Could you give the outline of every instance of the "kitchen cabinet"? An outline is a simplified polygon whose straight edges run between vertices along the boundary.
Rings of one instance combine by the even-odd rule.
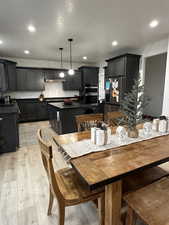
[[[87,66],[83,66],[78,69],[81,71],[82,79],[82,85],[85,86],[98,86],[98,81],[99,67],[91,67]]]
[[[107,77],[112,78],[110,77],[125,76],[129,78],[129,79],[135,77],[138,75],[139,69],[139,65],[140,55],[129,54],[125,54],[123,55],[106,60],[107,64],[108,62],[107,71]]]
[[[139,73],[139,67],[140,55],[129,54],[125,54],[117,57],[106,60],[108,64],[107,66],[107,70],[105,76],[106,102],[117,104],[121,104],[120,103],[123,98],[125,93],[130,92],[134,83],[134,80],[138,77]],[[118,99],[117,101],[117,97],[112,94],[114,93],[118,93]]]
[[[3,109],[0,109],[0,149],[0,154],[3,153],[11,152],[16,151],[19,146],[19,137],[18,118],[18,109],[17,104],[15,104],[11,106],[3,106]]]
[[[48,120],[48,112],[47,103],[45,102],[41,102],[37,99],[18,99],[17,101],[20,111],[19,121],[22,122],[28,122],[39,121]]]
[[[11,61],[5,60],[0,60],[0,91],[4,92],[9,91],[15,91],[16,89],[16,63]]]
[[[65,80],[63,83],[63,88],[65,91],[68,90],[79,90],[81,86],[81,72],[76,70],[74,75],[72,76],[71,76],[67,74],[66,73]]]
[[[117,58],[114,59],[108,62],[108,66],[107,70],[109,71],[107,71],[109,75],[113,77],[113,76],[117,76],[124,75],[126,71],[125,62],[126,62],[126,58],[124,55],[123,57]]]
[[[45,89],[44,82],[44,76],[43,71],[42,69],[19,67],[18,66],[16,71],[17,75],[17,91],[43,91]]]
[[[0,62],[0,91],[3,92],[7,89],[6,83],[5,70],[4,64]]]

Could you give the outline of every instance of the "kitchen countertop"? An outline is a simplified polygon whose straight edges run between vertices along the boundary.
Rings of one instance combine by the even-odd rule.
[[[73,104],[71,105],[64,105],[64,103],[63,102],[59,102],[57,103],[47,103],[50,105],[56,107],[60,109],[64,109],[79,108],[86,108],[94,106],[98,106],[98,104],[97,103],[91,104],[82,104],[77,102],[73,102]]]
[[[8,105],[0,106],[0,114],[6,114],[19,113],[20,111],[19,112],[19,108],[17,104],[18,103],[13,103],[12,105]]]

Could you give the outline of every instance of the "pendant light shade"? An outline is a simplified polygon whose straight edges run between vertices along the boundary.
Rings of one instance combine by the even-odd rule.
[[[72,45],[71,45],[73,40],[74,39],[70,38],[68,40],[70,44],[70,68],[68,72],[69,75],[74,75],[75,73],[72,67]]]
[[[63,48],[59,48],[60,52],[61,60],[60,59],[61,65],[61,69],[63,69],[63,65],[62,54]],[[61,78],[64,78],[65,76],[64,72],[62,70],[59,74],[60,79]]]

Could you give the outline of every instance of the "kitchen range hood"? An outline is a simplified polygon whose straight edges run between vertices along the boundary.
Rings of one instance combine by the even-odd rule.
[[[47,83],[61,82],[64,82],[66,80],[63,78],[53,78],[49,79],[51,78],[46,78],[43,80]]]

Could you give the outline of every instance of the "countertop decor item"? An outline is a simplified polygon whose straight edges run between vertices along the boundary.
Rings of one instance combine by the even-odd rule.
[[[71,99],[64,99],[64,105],[72,105],[73,103]]]
[[[121,102],[121,110],[124,115],[124,117],[119,121],[120,125],[122,123],[127,125],[128,131],[128,136],[133,138],[137,138],[138,136],[138,131],[136,128],[136,126],[137,124],[142,122],[143,121],[142,117],[143,113],[143,109],[147,106],[149,99],[144,94],[144,85],[141,84],[141,80],[139,76],[134,80],[134,83],[130,92],[124,94],[124,97]]]
[[[42,94],[44,93],[40,94],[39,99],[40,102],[43,102],[44,100],[44,94]]]
[[[152,123],[150,122],[145,122],[143,125],[143,127],[144,135],[147,136],[151,134],[152,130]]]
[[[91,143],[96,145],[101,146],[110,144],[111,137],[112,131],[111,133],[111,128],[107,126],[107,125],[103,123],[104,124],[100,124],[100,126],[95,127],[97,126],[91,128]]]
[[[127,136],[127,132],[125,128],[126,127],[120,126],[118,126],[116,130],[116,134],[120,140],[124,140]]]
[[[164,133],[166,133],[168,129],[168,122],[165,116],[161,116],[159,122],[159,132]]]
[[[157,118],[155,119],[153,119],[152,126],[152,130],[158,132],[159,128],[159,121],[161,121]]]

